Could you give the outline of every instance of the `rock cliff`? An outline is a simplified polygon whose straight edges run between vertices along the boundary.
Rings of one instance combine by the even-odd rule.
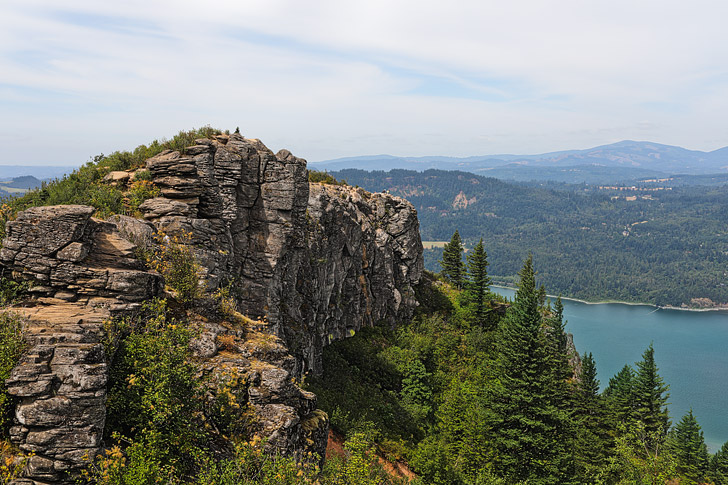
[[[298,388],[293,378],[321,369],[321,349],[332,341],[353,335],[363,326],[383,322],[390,324],[411,317],[416,305],[413,288],[424,270],[416,211],[404,199],[345,186],[309,184],[305,161],[283,150],[275,154],[258,141],[235,134],[200,140],[182,152],[166,150],[145,163],[162,195],[140,205],[145,221],[118,215],[105,222],[92,217],[93,209],[85,206],[42,207],[27,210],[7,226],[7,236],[0,251],[0,263],[17,278],[32,281],[31,297],[14,309],[27,317],[30,348],[7,381],[10,393],[20,398],[11,438],[24,450],[36,452],[27,469],[28,483],[58,483],[100,449],[104,422],[108,359],[103,348],[104,320],[134,313],[145,300],[161,294],[165,285],[160,275],[145,268],[135,257],[136,247],[152,244],[154,233],[188,238],[204,271],[204,281],[210,290],[226,285],[233,289],[239,311],[251,318],[267,322],[246,330],[200,318],[205,330],[194,345],[202,372],[213,375],[233,369],[247,377],[249,403],[256,413],[260,433],[269,440],[269,446],[283,452],[323,451],[328,424],[325,415],[316,409],[315,396]],[[220,352],[220,337],[227,337],[227,351]]]

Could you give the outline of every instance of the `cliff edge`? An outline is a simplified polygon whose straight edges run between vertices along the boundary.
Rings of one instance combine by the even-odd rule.
[[[118,215],[105,221],[93,218],[93,208],[81,205],[30,208],[7,225],[7,236],[0,251],[0,264],[17,279],[31,281],[30,297],[13,309],[26,317],[29,348],[7,382],[10,393],[19,399],[11,438],[24,450],[36,454],[27,462],[25,483],[62,483],[101,449],[110,356],[105,354],[106,320],[136,314],[143,302],[165,293],[163,278],[136,259],[138,247],[154,243],[154,235],[188,240],[203,271],[204,283],[209,291],[228,286],[241,313],[264,324],[245,327],[199,316],[202,333],[193,345],[203,373],[213,375],[233,368],[246,378],[248,404],[255,411],[257,432],[269,441],[269,448],[288,454],[324,451],[328,423],[325,414],[316,409],[316,396],[300,389],[294,380],[307,372],[320,373],[322,347],[335,340],[354,335],[361,327],[383,322],[391,325],[411,317],[417,304],[413,290],[424,268],[416,211],[406,200],[385,194],[371,194],[359,188],[309,183],[305,161],[284,150],[274,154],[259,141],[232,134],[203,139],[182,151],[165,151],[145,162],[155,184],[163,194],[140,205],[144,220]]]

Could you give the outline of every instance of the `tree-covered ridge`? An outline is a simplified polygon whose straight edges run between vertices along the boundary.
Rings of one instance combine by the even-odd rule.
[[[488,483],[497,484],[634,484],[671,483],[725,483],[726,446],[710,459],[697,421],[690,413],[670,429],[667,406],[668,388],[660,376],[652,345],[646,349],[640,361],[624,368],[600,394],[596,363],[589,352],[576,359],[566,344],[562,305],[546,301],[542,287],[536,283],[533,261],[528,257],[520,273],[519,288],[514,300],[505,305],[500,297],[488,292],[487,305],[489,323],[478,318],[466,290],[459,290],[430,273],[417,291],[422,304],[413,323],[396,329],[378,327],[367,329],[354,338],[332,344],[324,353],[324,377],[307,380],[319,397],[319,405],[330,413],[335,431],[347,435],[364,433],[376,442],[380,454],[407,463],[423,483],[444,484]],[[477,265],[468,266],[464,287],[476,277]]]
[[[483,237],[492,260],[490,272],[495,282],[513,284],[521,264],[530,250],[539,269],[540,280],[553,292],[589,300],[615,300],[679,306],[696,306],[728,303],[728,192],[722,187],[692,186],[675,186],[668,190],[644,190],[638,191],[580,186],[571,190],[554,190],[516,185],[467,173],[430,170],[423,172],[396,170],[388,172],[366,172],[359,170],[344,170],[333,175],[372,191],[385,190],[408,199],[417,208],[423,241],[447,241],[456,229],[469,250]],[[442,250],[436,248],[425,251],[427,269],[437,271]]]

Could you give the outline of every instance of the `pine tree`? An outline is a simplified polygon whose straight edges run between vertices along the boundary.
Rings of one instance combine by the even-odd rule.
[[[684,483],[702,483],[708,473],[709,461],[708,453],[701,428],[693,414],[691,409],[671,431],[668,442],[671,450],[677,462],[677,470],[687,481]]]
[[[440,263],[442,268],[441,274],[452,284],[459,289],[463,288],[465,276],[465,265],[462,260],[463,250],[462,242],[458,231],[456,230],[449,243],[445,244],[443,251],[443,258]]]
[[[728,485],[728,442],[726,442],[717,453],[715,453],[711,459],[710,466],[710,474],[716,485]]]
[[[602,468],[607,462],[611,445],[606,418],[606,410],[603,397],[599,393],[599,382],[597,378],[596,363],[591,353],[585,352],[582,357],[581,371],[575,393],[575,420],[577,424],[577,435],[575,445],[575,472],[581,483],[594,483],[601,472]]]
[[[473,309],[473,317],[478,324],[485,325],[488,309],[487,303],[488,299],[490,280],[487,273],[488,262],[487,261],[487,254],[484,249],[482,237],[467,257],[467,279],[466,283],[467,295],[467,300]]]
[[[631,366],[625,365],[618,374],[611,378],[608,385],[603,394],[607,408],[608,414],[611,422],[611,426],[615,429],[621,424],[631,423],[634,419],[634,404],[633,400],[635,381],[635,372]]]
[[[512,482],[519,481],[536,484],[568,483],[571,478],[569,468],[572,461],[568,450],[571,444],[568,414],[563,410],[559,392],[554,391],[562,386],[553,367],[552,350],[547,343],[546,332],[530,255],[520,273],[520,283],[513,304],[499,324],[497,343],[497,359],[494,366],[496,382],[490,392],[490,407],[494,415],[492,443],[497,453],[497,467],[500,473]]]
[[[654,357],[654,349],[652,343],[643,354],[643,360],[637,363],[637,373],[634,380],[633,397],[635,406],[634,411],[634,418],[644,423],[647,432],[656,436],[665,436],[670,425],[668,416],[667,403],[669,396],[667,392],[669,388],[658,374],[658,369]]]

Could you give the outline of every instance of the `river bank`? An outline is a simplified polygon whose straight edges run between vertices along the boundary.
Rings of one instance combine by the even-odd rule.
[[[630,302],[615,300],[611,300],[591,301],[563,296],[561,296],[561,299],[591,305],[616,304],[620,304],[634,306],[645,306],[654,308],[656,310],[676,310],[694,312],[728,312],[728,305],[721,305],[714,307],[700,308],[669,306],[669,305],[662,306],[649,303],[635,302]],[[518,288],[502,285],[491,285],[491,287],[507,289],[515,291]],[[546,294],[548,298],[558,298],[559,295]]]

